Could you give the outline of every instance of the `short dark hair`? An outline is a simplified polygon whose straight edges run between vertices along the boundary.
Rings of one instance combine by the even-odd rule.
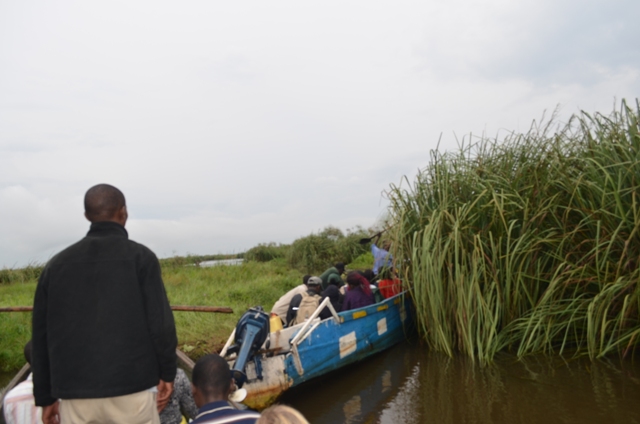
[[[123,193],[115,187],[107,184],[99,184],[92,187],[86,192],[84,200],[85,213],[88,219],[92,222],[109,220],[114,217],[121,208],[126,205]]]
[[[366,269],[363,271],[358,271],[360,274],[370,282],[373,282],[374,278],[375,280],[375,275],[372,270],[373,269]]]
[[[230,369],[228,364],[219,354],[210,354],[202,357],[197,361],[193,369],[192,376],[192,381],[194,386],[207,397],[214,397],[223,398],[227,396],[230,389],[231,377]]]
[[[344,271],[345,269],[345,264],[341,262],[339,262],[334,265],[334,266],[336,269]]]
[[[25,344],[23,352],[25,359],[27,363],[31,364],[32,350],[32,341],[31,339]]]
[[[347,276],[347,282],[349,286],[359,286],[369,282],[357,271],[351,271]]]
[[[302,279],[303,280],[303,284],[305,284],[306,285],[311,276],[312,275],[304,275]]]

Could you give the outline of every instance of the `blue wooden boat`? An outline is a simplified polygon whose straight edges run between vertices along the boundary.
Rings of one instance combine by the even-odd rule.
[[[366,307],[338,313],[332,308],[329,299],[325,299],[309,319],[301,324],[269,333],[258,349],[248,354],[246,348],[244,352],[233,333],[220,354],[229,361],[232,368],[243,373],[245,380],[243,387],[248,392],[244,403],[253,409],[262,409],[273,403],[285,391],[302,383],[361,360],[389,348],[404,339],[412,327],[411,308],[410,300],[405,292],[383,301]],[[326,305],[331,311],[332,317],[322,320],[316,318]],[[234,333],[243,332],[240,322]],[[235,340],[235,349],[229,349]]]

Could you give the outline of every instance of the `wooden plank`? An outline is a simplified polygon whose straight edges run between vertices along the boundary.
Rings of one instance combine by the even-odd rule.
[[[179,349],[176,349],[176,353],[178,361],[186,371],[187,370],[191,373],[195,364],[194,361],[190,358],[183,352]]]
[[[232,308],[228,307],[202,306],[174,305],[176,306],[171,306],[172,311],[182,311],[199,312],[222,313],[233,313]],[[12,307],[1,307],[0,312],[31,312],[34,308],[31,306],[16,306]]]
[[[233,313],[232,308],[228,307],[199,306],[175,305],[170,307],[174,311],[180,311],[203,312],[227,313]]]

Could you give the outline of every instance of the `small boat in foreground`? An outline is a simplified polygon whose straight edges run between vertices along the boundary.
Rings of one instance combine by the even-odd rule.
[[[229,362],[238,386],[247,390],[247,396],[243,403],[252,408],[260,410],[275,402],[283,392],[302,383],[358,361],[389,348],[404,339],[412,327],[410,298],[404,292],[378,303],[366,307],[337,313],[326,298],[306,322],[272,332],[269,331],[269,316],[259,307],[251,309],[243,315],[220,354]],[[333,313],[330,318],[321,320],[317,317],[326,306]]]

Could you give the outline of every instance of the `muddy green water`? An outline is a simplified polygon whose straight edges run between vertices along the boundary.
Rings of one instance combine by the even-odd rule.
[[[440,354],[429,353],[415,345],[405,343],[363,362],[292,390],[280,400],[300,410],[311,423],[441,423],[445,424],[472,423],[640,423],[640,361],[616,361],[592,363],[588,360],[577,360],[566,362],[558,358],[535,357],[522,362],[508,355],[501,355],[493,366],[481,367],[465,358],[458,357],[452,359]]]
[[[443,355],[428,352],[412,343],[404,343],[372,358],[289,391],[280,401],[301,411],[311,423],[394,423],[440,423],[444,424],[475,423],[513,424],[518,423],[609,423],[640,424],[640,361],[619,360],[591,362],[585,359],[566,362],[559,358],[538,357],[520,361],[508,355],[501,355],[491,367],[480,367],[461,357],[449,358]],[[4,386],[14,374],[0,374],[0,387]]]

